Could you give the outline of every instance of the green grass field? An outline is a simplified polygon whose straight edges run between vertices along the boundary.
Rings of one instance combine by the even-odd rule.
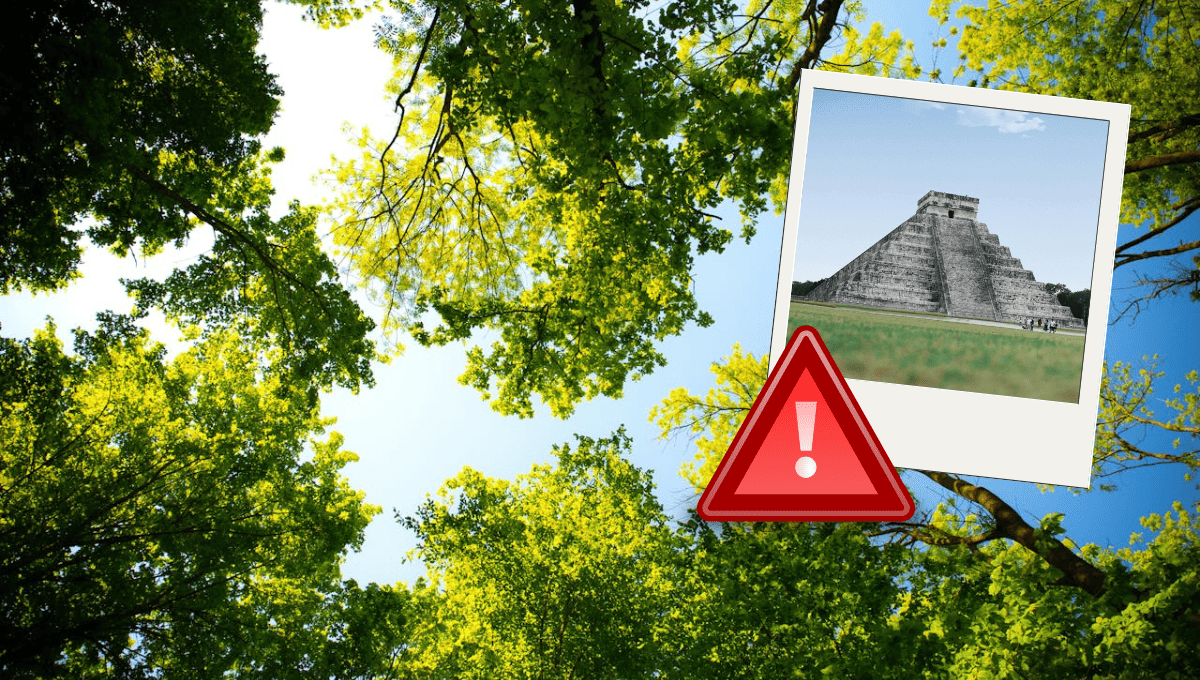
[[[1077,403],[1081,379],[1084,338],[1081,334],[1048,333],[901,316],[895,316],[792,301],[789,317],[789,334],[802,324],[816,327],[845,378]]]

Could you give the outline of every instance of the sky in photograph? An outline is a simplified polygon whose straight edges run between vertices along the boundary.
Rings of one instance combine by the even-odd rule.
[[[465,346],[423,349],[412,343],[388,365],[375,366],[377,386],[353,396],[341,390],[322,398],[323,412],[338,419],[334,429],[345,435],[345,447],[361,458],[344,469],[350,483],[384,511],[369,527],[362,551],[349,557],[343,573],[362,582],[411,582],[424,571],[421,565],[401,562],[416,538],[394,521],[394,514],[409,515],[448,478],[468,464],[487,475],[509,479],[551,459],[552,446],[572,442],[575,434],[604,438],[623,425],[633,440],[633,463],[654,470],[660,499],[670,514],[680,516],[697,501],[677,472],[693,453],[687,438],[661,442],[647,412],[677,386],[702,394],[712,386],[711,363],[730,353],[733,344],[760,355],[768,353],[782,234],[782,217],[767,213],[758,223],[758,235],[749,246],[735,240],[723,254],[700,257],[693,272],[698,303],[717,320],[710,328],[692,328],[660,345],[670,364],[627,388],[622,399],[600,399],[580,405],[570,421],[555,420],[543,411],[531,419],[504,418],[492,412],[475,391],[456,382],[465,364]],[[301,10],[289,5],[269,4],[260,47],[284,91],[282,111],[265,144],[284,146],[288,158],[275,169],[276,207],[282,212],[290,200],[319,204],[330,192],[311,178],[330,165],[330,156],[355,154],[342,125],[369,126],[378,137],[388,133],[396,118],[384,86],[392,75],[391,59],[374,48],[370,20],[329,32],[301,20]],[[946,168],[959,167],[959,174],[920,176],[911,165],[883,174],[877,166],[888,158],[874,146],[867,122],[887,118],[881,112],[861,111],[863,129],[819,140],[844,160],[851,187],[872,189],[870,200],[859,195],[831,205],[827,224],[840,226],[849,215],[880,231],[821,276],[831,273],[915,212],[917,199],[931,188],[981,198],[981,218],[1039,279],[1052,278],[1075,289],[1085,284],[1033,259],[1053,247],[1026,249],[1015,242],[1025,213],[1002,193],[1008,190],[1032,205],[1063,182],[1072,169],[1058,158],[1045,161],[1062,172],[1043,175],[1045,166],[1021,162],[977,180],[960,179],[974,166],[954,159],[975,152],[961,140],[988,137],[1001,148],[1055,149],[1070,154],[1060,123],[1040,115],[1047,129],[1004,133],[992,125],[959,126],[953,109],[920,112],[929,126],[940,115],[942,136],[929,143]],[[13,294],[0,298],[0,317],[6,337],[26,337],[52,315],[69,347],[71,327],[95,328],[94,314],[105,309],[127,311],[133,307],[118,281],[122,277],[163,276],[205,251],[213,242],[207,228],[197,228],[187,247],[150,258],[122,259],[91,249],[85,255],[81,279],[55,295]],[[1141,515],[1169,510],[1169,500],[1196,498],[1195,485],[1151,470],[1125,479],[1122,494],[1041,494],[1035,485],[984,480],[1033,523],[1050,511],[1068,512],[1066,527],[1075,541],[1125,546]],[[1122,323],[1109,329],[1109,358],[1128,360],[1159,351],[1171,381],[1200,366],[1193,339],[1200,336],[1200,305],[1176,297],[1157,304],[1133,326]],[[927,2],[883,3],[869,14],[916,41],[919,56],[938,30],[926,14]],[[936,503],[940,492],[917,474],[903,476],[920,503]],[[159,322],[150,325],[154,337],[177,348],[179,332]],[[1016,193],[1017,179],[1040,176],[1042,186]],[[737,233],[739,220],[727,206],[720,213],[727,227]],[[1197,214],[1179,238],[1196,238],[1200,220]],[[380,310],[358,296],[367,313],[379,318]],[[1130,283],[1130,271],[1120,270],[1117,287]],[[836,182],[813,176],[814,187]],[[1052,208],[1042,204],[1038,219]],[[1121,239],[1136,233],[1123,228]]]
[[[1100,194],[1108,127],[1105,121],[821,89],[814,91],[793,280],[816,280],[830,276],[917,212],[917,201],[930,190],[979,198],[979,218],[1041,283],[1063,283],[1073,291],[1091,287]]]

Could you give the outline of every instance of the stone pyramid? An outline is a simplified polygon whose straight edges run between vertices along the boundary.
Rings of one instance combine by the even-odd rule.
[[[918,201],[918,212],[805,296],[807,300],[945,314],[950,316],[1018,323],[1028,318],[1058,320],[1060,327],[1084,328],[1082,320],[1076,318],[1021,264],[977,218],[979,199],[931,190]]]

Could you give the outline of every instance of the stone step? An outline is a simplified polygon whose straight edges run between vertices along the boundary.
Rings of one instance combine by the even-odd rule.
[[[866,277],[857,281],[848,281],[837,289],[841,291],[853,289],[864,292],[877,289],[882,291],[887,290],[920,291],[930,294],[938,293],[938,288],[929,281],[910,279],[903,279],[895,277]]]
[[[1026,270],[1016,267],[997,267],[993,266],[991,270],[994,285],[998,283],[1027,281],[1034,282],[1035,280],[1032,273]]]
[[[991,273],[972,220],[938,217],[931,217],[934,240],[940,252],[940,264],[947,293],[946,307],[949,314],[982,318],[994,318],[995,303],[991,285]]]
[[[860,272],[862,276],[860,278],[869,276],[875,279],[892,278],[907,280],[920,281],[927,285],[932,285],[936,280],[936,273],[933,267],[923,268],[885,262],[871,263]]]
[[[1059,305],[1030,304],[1014,303],[1003,303],[998,306],[997,313],[1006,315],[1020,317],[1045,318],[1043,317],[1069,319],[1073,317],[1069,308]]]
[[[835,303],[842,304],[875,307],[908,311],[917,311],[935,313],[941,313],[941,307],[939,303],[929,302],[916,302],[852,296],[839,296]]]

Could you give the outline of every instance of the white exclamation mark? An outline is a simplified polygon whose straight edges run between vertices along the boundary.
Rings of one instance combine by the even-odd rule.
[[[800,450],[804,452],[811,452],[815,424],[816,402],[795,402],[799,437]],[[795,470],[799,476],[806,479],[812,477],[816,471],[816,461],[808,456],[803,456],[796,461]]]

